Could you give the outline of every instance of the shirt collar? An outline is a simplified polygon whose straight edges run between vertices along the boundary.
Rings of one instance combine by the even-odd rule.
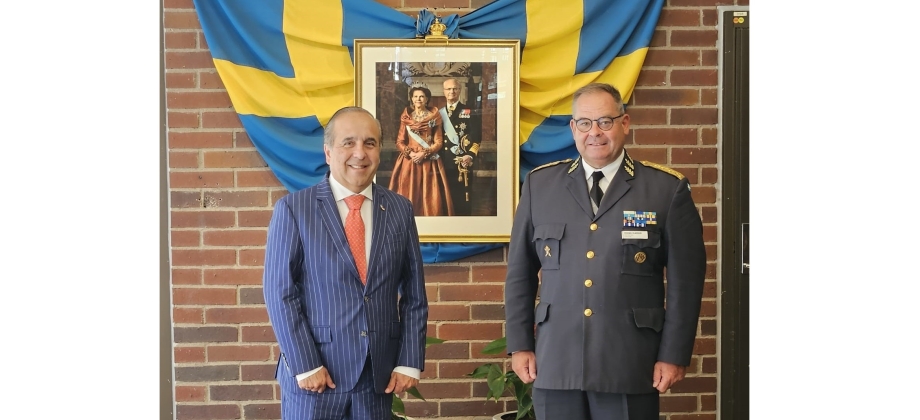
[[[331,190],[334,197],[336,201],[340,201],[345,199],[345,198],[355,194],[355,193],[345,187],[337,181],[331,174],[328,178]],[[358,194],[364,195],[366,199],[373,201],[373,196],[372,192],[373,182],[370,185]]]
[[[604,176],[608,181],[612,181],[612,180],[622,163],[625,156],[625,149],[621,151],[621,152],[619,157],[609,164],[601,168],[597,169],[592,167],[582,158],[582,164],[584,167],[586,180],[591,178],[592,174],[597,170],[601,170],[604,174]]]

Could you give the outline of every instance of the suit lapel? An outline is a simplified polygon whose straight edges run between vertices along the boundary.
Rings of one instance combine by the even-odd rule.
[[[386,197],[380,187],[375,183],[372,188],[374,200],[373,201],[372,238],[370,252],[370,256],[367,268],[367,281],[368,285],[374,278],[374,268],[378,262],[378,257],[381,253],[381,248],[386,235],[387,217],[388,217]]]
[[[624,148],[624,159],[613,180],[608,186],[599,206],[595,219],[598,218],[613,207],[627,192],[631,188],[629,183],[634,177],[634,164]]]
[[[331,191],[328,179],[324,179],[318,186],[317,193],[317,205],[327,232],[334,246],[356,279],[360,280],[355,261],[348,244],[345,235],[343,223],[340,216],[335,199]]]
[[[570,167],[568,171],[568,179],[566,186],[575,201],[589,217],[593,217],[593,210],[588,193],[584,169],[580,166],[581,158],[578,158]]]

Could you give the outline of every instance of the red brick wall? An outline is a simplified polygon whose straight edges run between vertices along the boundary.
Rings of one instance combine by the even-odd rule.
[[[164,0],[164,10],[169,170],[176,411],[178,419],[279,419],[279,390],[273,377],[278,351],[262,300],[261,279],[266,230],[274,201],[287,193],[265,164],[246,135],[215,70],[191,0]],[[633,129],[629,151],[634,158],[659,162],[683,172],[693,183],[693,195],[703,218],[709,263],[699,334],[687,378],[662,397],[662,415],[672,420],[715,420],[717,407],[717,292],[716,277],[718,149],[717,145],[718,5],[747,5],[747,0],[670,0],[664,10],[629,107]],[[486,418],[510,407],[511,402],[485,402],[485,383],[464,378],[479,364],[493,360],[479,353],[484,344],[503,335],[503,286],[506,249],[500,249],[456,262],[425,266],[430,309],[429,334],[450,341],[430,348],[420,389],[428,402],[406,398],[409,414],[419,417]],[[462,14],[486,4],[488,0],[382,0],[410,15],[427,6]]]

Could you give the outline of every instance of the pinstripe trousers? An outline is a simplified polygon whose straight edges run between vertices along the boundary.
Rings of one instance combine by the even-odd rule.
[[[337,389],[333,390],[327,388],[323,393],[318,393],[304,390],[298,387],[295,377],[287,375],[282,368],[278,379],[282,389],[281,412],[283,420],[390,420],[393,394],[379,394],[374,392],[370,356],[366,361],[360,377],[354,389],[346,391]]]

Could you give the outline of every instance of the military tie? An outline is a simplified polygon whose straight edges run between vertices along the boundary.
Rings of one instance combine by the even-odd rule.
[[[453,114],[455,107],[456,104],[453,104],[448,106],[448,113],[449,115]]]
[[[366,196],[355,194],[344,199],[349,209],[345,222],[345,228],[346,238],[355,260],[357,269],[362,283],[366,285],[366,272],[365,227],[364,223],[361,217],[360,210]]]
[[[600,180],[605,177],[602,171],[596,171],[592,173],[593,180],[593,184],[590,190],[590,194],[596,206],[599,208],[603,195],[604,194],[602,190],[599,185]]]

